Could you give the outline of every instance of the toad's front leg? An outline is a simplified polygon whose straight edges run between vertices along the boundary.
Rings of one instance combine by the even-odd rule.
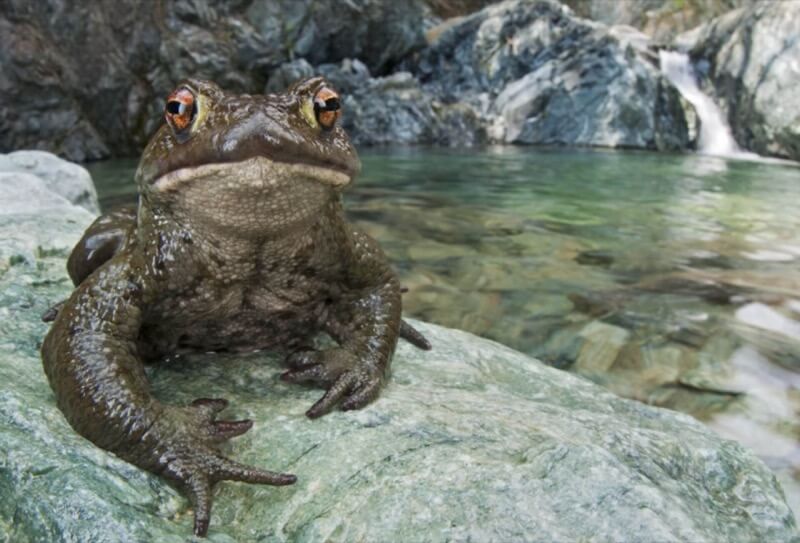
[[[128,254],[114,258],[82,282],[59,313],[43,344],[42,353],[45,370],[60,409],[75,430],[98,446],[139,467],[165,477],[187,494],[195,510],[195,534],[204,536],[208,527],[211,505],[211,490],[216,481],[231,480],[274,485],[292,484],[295,476],[264,471],[244,466],[222,456],[216,448],[220,442],[248,431],[251,421],[219,421],[216,416],[227,404],[222,400],[201,399],[186,407],[169,406],[161,403],[150,395],[144,369],[137,352],[137,342],[145,301],[144,288],[127,263]]]
[[[325,414],[341,403],[341,408],[345,410],[362,408],[376,398],[388,376],[391,360],[400,334],[402,309],[400,284],[376,242],[365,234],[355,230],[352,234],[354,251],[350,257],[344,285],[344,294],[331,306],[325,328],[339,345],[333,348],[321,351],[305,349],[291,353],[286,361],[290,369],[281,376],[286,381],[300,383],[314,383],[328,390],[307,412],[308,417],[315,418]]]

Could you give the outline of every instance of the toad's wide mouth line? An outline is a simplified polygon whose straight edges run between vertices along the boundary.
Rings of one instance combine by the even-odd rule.
[[[351,182],[351,176],[335,169],[301,163],[292,163],[276,161],[263,156],[257,156],[240,161],[212,163],[178,169],[165,174],[157,178],[151,185],[155,190],[162,192],[173,191],[188,183],[209,178],[218,178],[222,176],[235,177],[243,184],[252,184],[269,185],[281,180],[296,178],[312,179],[326,185],[336,188],[344,187]],[[230,170],[236,170],[233,175]]]

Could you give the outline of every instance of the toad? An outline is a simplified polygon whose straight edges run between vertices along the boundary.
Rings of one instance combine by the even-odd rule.
[[[421,349],[431,348],[425,338],[401,319],[401,289],[397,277],[376,241],[346,221],[341,196],[360,170],[359,158],[340,124],[342,99],[324,78],[312,78],[299,82],[282,95],[227,94],[212,82],[191,79],[182,82],[166,100],[164,123],[146,146],[136,173],[139,206],[102,215],[90,226],[69,257],[68,272],[77,288],[52,316],[54,321],[42,345],[43,365],[58,404],[71,426],[94,444],[175,484],[189,499],[195,512],[194,533],[203,537],[208,529],[214,484],[226,480],[272,485],[289,485],[296,477],[243,465],[222,455],[217,445],[250,429],[252,420],[218,420],[226,400],[202,397],[188,406],[172,406],[151,396],[143,364],[182,352],[277,350],[284,352],[287,369],[281,378],[292,383],[308,383],[325,389],[324,395],[306,412],[311,419],[337,408],[348,410],[362,408],[376,398],[385,382],[398,338],[405,338]],[[314,339],[323,332],[335,342],[331,348],[316,349]]]

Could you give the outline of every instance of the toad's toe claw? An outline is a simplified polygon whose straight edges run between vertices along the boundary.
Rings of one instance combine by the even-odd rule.
[[[262,484],[274,486],[286,486],[295,483],[297,479],[295,475],[264,470],[247,466],[228,459],[223,459],[217,471],[217,479],[243,482],[254,484]]]
[[[374,400],[379,395],[380,389],[380,381],[371,381],[355,390],[342,402],[341,406],[342,410],[354,410],[364,407]]]
[[[252,428],[253,424],[252,420],[245,419],[232,421],[225,420],[221,421],[214,421],[211,426],[211,433],[214,440],[220,442],[242,435]]]
[[[216,446],[222,441],[245,433],[253,424],[251,420],[215,420],[215,415],[227,406],[227,402],[219,399],[199,399],[187,407],[168,407],[157,421],[159,434],[162,438],[162,452],[157,459],[160,473],[179,487],[189,499],[195,512],[194,534],[201,537],[207,534],[212,506],[212,488],[218,482],[228,480],[250,483],[282,486],[294,483],[296,479],[294,475],[273,472],[244,465],[227,458],[220,453]]]
[[[205,537],[209,528],[211,505],[211,484],[206,476],[195,475],[191,479],[186,485],[188,497],[194,510],[194,534],[199,537]]]
[[[339,347],[321,351],[314,351],[305,349],[296,351],[287,357],[287,364],[291,368],[281,375],[282,380],[293,383],[309,383],[326,388],[326,392],[305,414],[310,418],[317,418],[329,412],[341,403],[343,410],[357,409],[365,406],[376,398],[384,381],[381,365],[344,347]]]
[[[305,414],[310,418],[317,418],[331,411],[348,393],[356,381],[352,373],[345,373],[338,379],[334,383],[327,391],[320,400],[318,400]]]

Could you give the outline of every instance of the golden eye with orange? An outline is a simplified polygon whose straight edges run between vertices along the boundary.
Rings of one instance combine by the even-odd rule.
[[[196,115],[197,109],[196,99],[194,94],[189,88],[181,87],[174,91],[167,99],[165,110],[165,118],[176,137],[180,140],[182,135],[188,134]]]
[[[328,87],[323,87],[315,93],[313,101],[314,113],[317,122],[323,129],[328,130],[333,129],[336,123],[341,116],[342,110],[340,97],[334,90]]]

